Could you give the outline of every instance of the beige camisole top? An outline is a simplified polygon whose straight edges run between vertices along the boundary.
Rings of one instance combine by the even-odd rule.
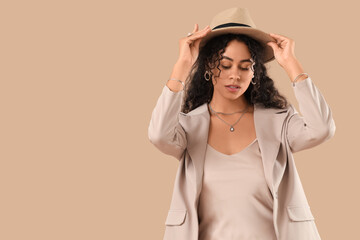
[[[256,138],[254,141],[241,151],[231,155],[223,154],[207,144],[204,166],[203,186],[200,195],[198,208],[199,224],[199,240],[276,240],[276,237],[273,224],[273,215],[272,213],[273,201],[270,191],[266,183],[258,142]]]

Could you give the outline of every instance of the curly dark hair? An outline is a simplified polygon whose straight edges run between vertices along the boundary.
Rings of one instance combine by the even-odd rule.
[[[221,71],[219,67],[224,52],[229,42],[235,39],[246,44],[248,48],[252,58],[255,62],[254,69],[254,76],[253,81],[257,83],[256,85],[250,84],[244,94],[244,95],[249,104],[259,103],[266,108],[271,108],[284,109],[289,106],[287,99],[279,93],[277,89],[274,85],[274,81],[267,75],[267,70],[264,64],[264,46],[262,45],[256,40],[246,35],[229,33],[214,37],[207,42],[204,46],[200,48],[198,57],[191,69],[186,81],[185,98],[181,111],[187,113],[206,102],[209,103],[212,99],[214,87],[212,81],[206,81],[204,78],[205,71],[214,69],[215,65],[218,70],[219,68],[219,76]]]

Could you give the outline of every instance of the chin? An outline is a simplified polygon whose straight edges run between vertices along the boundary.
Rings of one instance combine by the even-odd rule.
[[[234,100],[239,98],[244,94],[242,93],[234,94],[230,93],[228,93],[225,95],[227,99],[228,99]]]

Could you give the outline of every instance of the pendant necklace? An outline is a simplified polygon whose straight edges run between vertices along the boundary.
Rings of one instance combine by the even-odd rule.
[[[213,110],[209,102],[208,106],[209,105],[211,111],[222,121],[226,124],[230,126],[230,131],[233,132],[235,130],[234,127],[239,121],[245,113],[246,113],[249,106],[248,104],[247,106],[243,112],[238,120],[232,125],[226,122],[218,116],[218,113],[224,114],[228,115],[233,114],[235,113],[227,113],[217,112]],[[234,112],[237,113],[239,112]]]

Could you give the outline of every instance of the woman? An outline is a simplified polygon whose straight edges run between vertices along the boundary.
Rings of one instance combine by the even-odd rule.
[[[148,132],[150,141],[163,153],[176,157],[180,163],[176,177],[171,205],[165,222],[166,226],[164,239],[210,240],[215,239],[263,239],[292,240],[321,239],[298,175],[292,153],[319,145],[332,137],[335,131],[335,125],[330,108],[319,91],[294,55],[294,40],[278,34],[267,34],[256,28],[246,8],[232,8],[221,12],[213,18],[211,25],[199,31],[196,23],[193,32],[180,40],[180,52],[179,57],[153,111]],[[276,89],[273,81],[267,74],[265,63],[275,59],[284,68],[290,79],[303,117],[295,109]]]

